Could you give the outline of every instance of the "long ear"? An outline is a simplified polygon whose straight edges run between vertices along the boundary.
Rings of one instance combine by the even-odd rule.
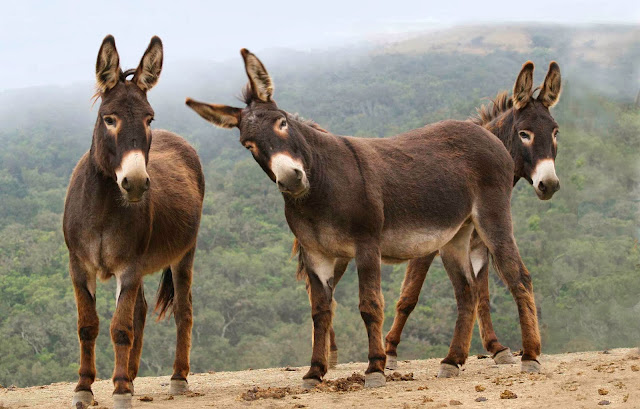
[[[146,92],[156,85],[162,69],[163,57],[163,48],[162,43],[159,37],[153,36],[149,45],[142,58],[138,67],[137,68],[132,80],[140,89]]]
[[[513,102],[516,109],[521,109],[525,107],[531,98],[533,85],[533,77],[534,65],[531,61],[527,61],[523,66],[518,76],[514,86],[513,95]]]
[[[98,54],[96,65],[96,75],[98,92],[103,93],[112,88],[118,83],[120,76],[119,56],[116,47],[114,37],[111,35],[107,35],[103,41]]]
[[[274,89],[272,80],[262,63],[256,56],[246,49],[241,49],[241,54],[244,60],[246,72],[248,76],[254,96],[263,102],[267,102],[271,101]]]
[[[185,103],[202,117],[206,120],[222,128],[230,128],[237,127],[240,121],[242,109],[223,105],[209,104],[200,102],[187,98]]]
[[[561,77],[559,65],[554,60],[549,64],[549,69],[544,81],[540,92],[537,99],[543,103],[543,105],[549,108],[554,106],[559,100],[561,92]]]

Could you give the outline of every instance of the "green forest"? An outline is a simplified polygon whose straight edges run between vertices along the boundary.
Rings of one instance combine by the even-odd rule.
[[[549,30],[532,27],[530,47],[524,51],[490,47],[478,53],[372,47],[304,53],[282,51],[258,54],[275,80],[275,98],[281,108],[314,120],[334,133],[367,137],[384,137],[447,118],[466,119],[500,90],[511,89],[522,63],[531,59],[536,65],[535,79],[539,85],[551,60],[559,61],[564,81],[562,98],[552,112],[560,127],[556,168],[563,188],[549,201],[540,201],[525,180],[516,185],[512,200],[515,234],[523,259],[533,278],[545,353],[604,349],[640,345],[640,108],[635,104],[640,68],[640,41],[624,45],[624,52],[608,60],[596,60],[572,48],[574,33],[570,28]],[[285,221],[282,196],[238,140],[238,130],[216,130],[183,105],[185,97],[241,106],[236,97],[246,81],[240,56],[224,64],[205,61],[165,68],[160,83],[148,96],[156,112],[154,126],[179,133],[196,147],[204,167],[207,188],[196,256],[193,290],[194,322],[191,362],[193,372],[308,365],[311,348],[311,317],[304,282],[295,281],[296,260],[290,258],[293,237]],[[63,87],[42,87],[0,92],[0,384],[24,386],[76,380],[79,362],[75,303],[68,271],[68,257],[61,230],[63,204],[69,176],[78,159],[89,148],[97,109],[92,104],[93,84],[79,83]],[[457,316],[453,290],[438,258],[426,279],[420,301],[405,329],[399,349],[400,360],[445,356]],[[352,264],[336,289],[337,308],[334,323],[341,362],[367,360],[367,336],[358,309],[357,275]],[[170,375],[175,349],[174,319],[157,322],[150,311],[147,322],[140,375]],[[500,280],[491,273],[492,318],[500,341],[515,351],[521,346],[516,304]],[[113,352],[108,327],[115,305],[115,280],[98,284],[98,305],[101,331],[96,345],[99,378],[109,378],[113,369]],[[383,267],[386,331],[390,327],[406,264]],[[144,278],[148,304],[154,303],[160,274]],[[483,353],[476,327],[471,354]]]

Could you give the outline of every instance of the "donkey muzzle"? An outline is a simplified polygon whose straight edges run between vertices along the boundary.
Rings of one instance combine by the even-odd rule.
[[[295,198],[300,197],[307,193],[309,189],[309,183],[302,164],[299,160],[295,160],[285,153],[278,153],[271,158],[270,163],[270,167],[276,178],[276,182],[280,191],[289,194]]]
[[[142,199],[144,194],[150,187],[150,179],[146,169],[145,157],[142,151],[136,150],[127,152],[123,157],[120,166],[116,171],[117,183],[125,199],[132,203],[138,202]]]
[[[545,159],[540,161],[539,161],[534,170],[532,177],[532,183],[538,197],[542,200],[550,200],[556,191],[557,192],[560,188],[560,182],[555,172],[554,159]]]

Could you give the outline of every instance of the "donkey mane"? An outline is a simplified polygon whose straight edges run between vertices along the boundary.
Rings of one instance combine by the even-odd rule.
[[[509,96],[508,91],[501,91],[496,95],[495,99],[491,100],[491,104],[484,104],[476,109],[476,114],[468,119],[473,123],[481,126],[485,126],[490,123],[502,114],[513,108],[513,99]]]

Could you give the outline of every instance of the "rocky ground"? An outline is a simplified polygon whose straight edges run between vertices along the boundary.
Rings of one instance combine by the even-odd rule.
[[[471,357],[458,378],[436,379],[439,360],[400,361],[397,371],[387,373],[386,387],[371,390],[363,388],[365,363],[341,364],[327,374],[326,381],[309,392],[301,388],[301,378],[307,368],[276,368],[235,372],[217,372],[191,375],[189,379],[191,392],[181,396],[171,396],[167,393],[169,377],[148,377],[136,379],[133,408],[184,408],[191,409],[214,408],[350,408],[440,408],[454,406],[465,408],[640,408],[640,351],[636,349],[617,349],[608,351],[545,355],[541,359],[542,373],[533,375],[519,373],[519,365],[495,366],[490,358]],[[57,383],[48,385],[28,388],[0,387],[0,409],[17,408],[69,408],[74,385],[70,383]],[[95,409],[112,408],[111,380],[100,380],[94,384]]]

